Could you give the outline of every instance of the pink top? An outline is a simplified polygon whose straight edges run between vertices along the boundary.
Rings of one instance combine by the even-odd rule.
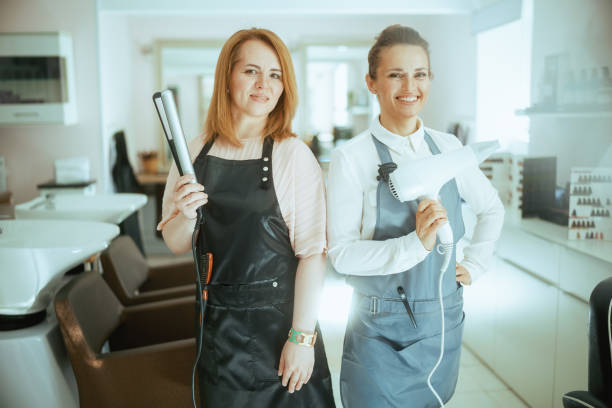
[[[282,215],[288,227],[290,241],[296,257],[302,258],[326,252],[326,214],[325,189],[321,170],[313,154],[303,142],[295,137],[291,137],[274,143],[272,157],[273,182]],[[209,151],[209,155],[231,160],[242,160],[257,159],[261,157],[263,144],[262,139],[258,137],[242,139],[243,147],[236,147],[217,140]],[[162,220],[158,226],[159,230],[173,218],[173,205],[170,201],[172,189],[178,178],[177,167],[173,164],[168,177],[164,194],[162,208]],[[203,147],[203,136],[190,140],[188,146],[193,162]]]

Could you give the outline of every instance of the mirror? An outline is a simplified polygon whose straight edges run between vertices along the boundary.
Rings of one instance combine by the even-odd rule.
[[[188,140],[200,135],[203,129],[213,90],[215,66],[224,41],[168,40],[157,41],[156,49],[158,72],[158,89],[171,89],[175,95],[177,108],[185,136]],[[162,154],[162,166],[168,169],[171,162],[171,154],[160,126],[159,130],[160,150]]]
[[[329,161],[329,154],[335,145],[367,129],[373,115],[378,112],[378,105],[375,97],[368,92],[364,79],[368,69],[367,57],[370,46],[359,44],[311,44],[305,46],[305,58],[306,86],[305,101],[306,111],[305,116],[307,139],[316,136],[320,149],[318,157],[321,162]]]

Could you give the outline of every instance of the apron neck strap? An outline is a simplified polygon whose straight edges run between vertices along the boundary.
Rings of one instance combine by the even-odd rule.
[[[206,156],[210,150],[215,141],[216,137],[212,137],[204,146],[200,155]]]
[[[264,139],[262,151],[261,166],[260,170],[261,176],[260,181],[261,179],[260,187],[265,190],[269,189],[272,182],[272,152],[273,148],[274,140],[271,136],[268,136]]]
[[[376,148],[380,161],[378,173],[377,180],[387,182],[389,174],[393,172],[397,167],[396,163],[393,162],[390,152],[387,146],[379,140],[371,132],[371,136]],[[430,149],[433,155],[441,154],[439,149],[429,134],[425,130],[424,134],[424,138]]]
[[[428,145],[433,155],[436,155],[441,153],[441,152],[433,140],[427,132],[425,130],[424,135],[424,139]]]
[[[378,155],[381,163],[385,164],[386,163],[392,163],[393,161],[390,154],[389,150],[387,146],[381,142],[371,133],[371,136],[377,150]]]
[[[379,164],[377,180],[380,182],[388,182],[389,174],[393,172],[397,167],[397,166],[393,161],[387,146],[381,142],[372,134],[371,135],[374,143],[380,160],[382,164]]]
[[[271,162],[273,145],[274,143],[274,139],[270,136],[266,136],[264,139],[262,151],[262,159],[265,161],[269,161],[270,164]]]

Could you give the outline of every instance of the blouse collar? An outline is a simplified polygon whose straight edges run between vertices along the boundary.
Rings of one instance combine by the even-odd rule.
[[[414,152],[418,151],[424,140],[424,129],[422,121],[418,116],[417,119],[417,130],[409,135],[403,136],[394,133],[386,129],[380,122],[380,118],[378,116],[372,123],[370,129],[375,137],[390,148],[401,153],[406,151],[407,148]]]

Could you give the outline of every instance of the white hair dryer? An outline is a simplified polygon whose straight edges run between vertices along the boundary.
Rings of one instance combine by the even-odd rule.
[[[402,202],[427,199],[437,200],[440,189],[443,185],[466,169],[475,166],[482,162],[500,146],[498,141],[476,143],[451,151],[442,153],[418,160],[408,160],[397,163],[397,168],[389,174],[388,182],[392,194]],[[437,234],[440,243],[437,248],[438,252],[444,256],[440,273],[438,285],[438,290],[441,312],[441,342],[439,358],[429,374],[427,381],[428,386],[438,401],[441,407],[444,407],[444,403],[432,385],[431,378],[441,362],[444,354],[445,325],[444,318],[444,310],[442,288],[443,276],[449,265],[452,256],[454,243],[451,225],[447,222],[438,229]]]
[[[423,159],[405,161],[397,163],[397,169],[389,175],[389,187],[396,198],[403,202],[419,199],[437,199],[439,191],[443,185],[467,168],[477,166],[500,147],[498,140],[489,142],[480,142],[465,146],[459,149],[434,155]],[[438,237],[441,244],[453,244],[452,230],[447,222],[438,231]]]

